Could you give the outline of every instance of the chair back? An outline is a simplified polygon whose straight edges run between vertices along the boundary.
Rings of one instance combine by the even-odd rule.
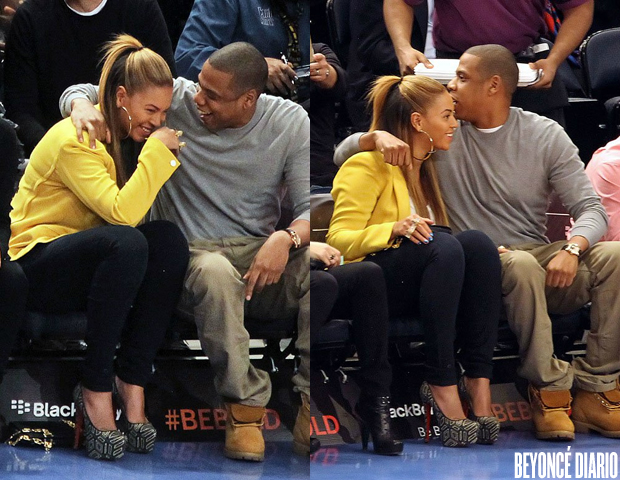
[[[330,35],[331,47],[338,57],[342,66],[346,69],[348,62],[349,46],[351,39],[351,33],[349,25],[349,18],[350,4],[351,0],[327,0],[326,8],[328,27]]]
[[[603,101],[613,97],[620,96],[620,28],[613,28],[594,33],[584,40],[580,48],[580,55],[588,96]]]

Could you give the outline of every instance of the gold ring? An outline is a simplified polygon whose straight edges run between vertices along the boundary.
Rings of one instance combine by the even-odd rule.
[[[316,69],[315,71],[316,75],[320,75],[320,69]]]
[[[181,130],[176,130],[175,132],[175,136],[178,137],[182,136],[183,135],[183,131]]]
[[[179,142],[179,150],[185,147],[186,146],[186,142]]]

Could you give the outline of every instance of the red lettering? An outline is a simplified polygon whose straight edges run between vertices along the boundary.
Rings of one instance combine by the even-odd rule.
[[[492,404],[492,408],[494,415],[498,418],[500,422],[505,422],[507,419],[503,405],[499,404]]]
[[[182,422],[183,430],[195,430],[199,427],[195,417],[195,412],[190,409],[180,409],[181,421]]]
[[[530,420],[531,420],[532,417],[529,403],[528,403],[524,401],[520,401],[516,403],[519,410],[520,416],[520,418],[525,421]]]
[[[518,413],[517,406],[515,402],[507,402],[506,405],[506,409],[508,416],[508,417],[511,422],[520,421],[521,419],[518,415]]]
[[[336,463],[338,459],[339,453],[338,449],[334,448],[326,448],[325,451],[324,460],[323,458],[322,464],[327,465],[335,464]]]
[[[225,409],[213,409],[214,422],[216,430],[224,430],[226,421],[227,414]]]
[[[339,429],[339,423],[337,419],[333,416],[329,415],[325,415],[324,417],[323,415],[323,422],[325,426],[327,435],[328,434],[334,434],[338,433]]]
[[[198,409],[198,415],[200,430],[213,430],[214,428],[213,426],[209,424],[211,420],[210,414],[211,410],[209,409]]]
[[[320,435],[327,435],[327,432],[325,431],[320,430],[316,419],[315,417],[311,417],[311,425],[314,429],[314,431],[317,436]]]
[[[275,430],[281,425],[281,421],[278,412],[272,409],[266,409],[266,412],[264,422],[264,428],[267,430]]]

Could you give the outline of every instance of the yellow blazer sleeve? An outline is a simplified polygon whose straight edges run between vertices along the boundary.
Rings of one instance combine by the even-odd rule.
[[[334,179],[332,194],[335,202],[333,214],[326,239],[328,243],[339,250],[347,261],[360,260],[368,254],[387,248],[391,245],[390,238],[394,224],[397,220],[398,213],[393,199],[393,212],[385,211],[386,215],[377,209],[381,199],[392,195],[392,174],[389,166],[385,164],[383,157],[379,152],[363,152],[352,157],[345,162]]]
[[[98,142],[95,150],[89,148],[88,142],[67,141],[60,149],[56,167],[56,172],[67,187],[90,209],[110,224],[135,226],[145,216],[162,186],[171,176],[180,164],[178,160],[173,154],[158,138],[148,138],[139,156],[136,170],[120,190],[117,186],[113,161],[102,144]]]

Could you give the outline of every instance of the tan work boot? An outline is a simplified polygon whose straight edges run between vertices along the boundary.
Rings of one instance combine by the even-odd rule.
[[[593,392],[577,389],[573,406],[572,418],[577,432],[586,433],[591,430],[596,431],[605,437],[616,438],[620,438],[620,389],[617,383],[615,390],[603,392]]]
[[[302,404],[299,408],[293,431],[293,450],[296,454],[303,455],[310,455],[310,402],[308,396],[302,393],[301,396]]]
[[[536,429],[536,438],[547,440],[574,440],[574,426],[569,417],[572,399],[569,390],[556,391],[544,390],[539,390],[530,384],[528,390],[533,421]]]
[[[227,413],[225,437],[225,446],[224,453],[226,457],[234,459],[256,461],[263,461],[264,457],[265,445],[263,436],[261,431],[264,423],[265,407],[253,407],[241,404],[225,403]]]

